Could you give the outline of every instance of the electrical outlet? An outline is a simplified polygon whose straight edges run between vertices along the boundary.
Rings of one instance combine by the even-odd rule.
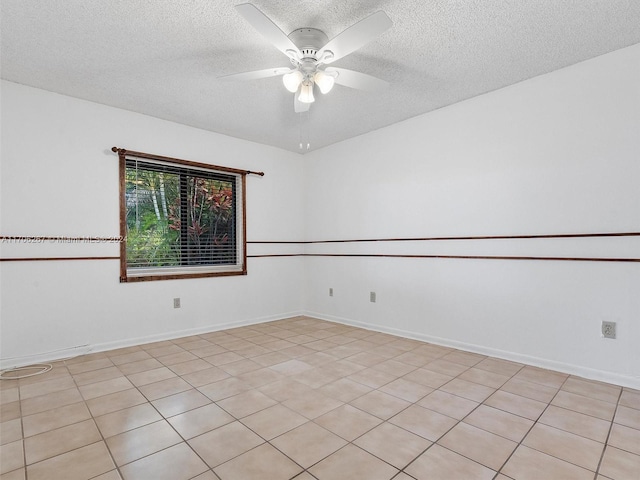
[[[329,288],[329,296],[332,297],[333,295],[333,288]]]
[[[181,308],[181,305],[180,298],[174,298],[173,301],[173,307],[176,308]]]
[[[602,321],[601,329],[602,335],[603,338],[616,339],[616,322],[614,322]]]
[[[375,303],[376,301],[376,292],[370,292],[370,302]]]

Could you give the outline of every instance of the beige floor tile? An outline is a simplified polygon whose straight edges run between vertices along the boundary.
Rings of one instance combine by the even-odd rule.
[[[101,358],[85,362],[68,364],[66,365],[68,370],[74,377],[79,374],[95,370],[108,368],[114,365],[108,357],[103,357],[105,358]]]
[[[535,400],[501,390],[498,390],[484,402],[484,404],[531,420],[537,420],[547,407],[547,403]]]
[[[349,357],[349,360],[355,363],[357,363],[366,367],[371,367],[382,362],[387,360],[387,357],[369,352],[368,351],[364,351]]]
[[[522,443],[531,448],[595,472],[604,448],[604,444],[558,429],[537,423],[532,429]]]
[[[323,394],[346,403],[364,395],[372,390],[370,387],[348,379],[349,378],[342,378],[323,386],[319,389]]]
[[[576,412],[551,405],[546,410],[539,420],[540,423],[567,431],[596,441],[601,443],[605,443],[610,427],[610,422]]]
[[[382,371],[371,368],[367,368],[353,374],[348,377],[349,379],[365,385],[371,388],[379,388],[391,382],[397,378],[396,376]]]
[[[117,465],[121,466],[146,456],[182,442],[182,439],[165,420],[134,429],[106,439],[106,442]]]
[[[175,374],[179,375],[183,375],[209,369],[212,368],[212,365],[204,360],[196,357],[196,359],[168,366]]]
[[[551,402],[558,390],[557,388],[545,386],[517,378],[514,376],[499,389],[504,391],[542,402],[547,403]]]
[[[448,361],[471,367],[477,364],[483,360],[487,358],[486,356],[469,352],[458,351],[454,351],[442,357],[442,359]]]
[[[208,470],[208,471],[201,474],[196,477],[192,477],[194,478],[191,480],[220,480],[218,476],[210,470]]]
[[[502,473],[514,479],[521,480],[558,479],[567,480],[593,480],[594,473],[590,471],[559,459],[545,454],[525,446],[521,445],[516,450],[503,469]]]
[[[150,401],[156,400],[161,398],[192,389],[192,386],[178,376],[139,387],[140,392]]]
[[[121,377],[113,379],[94,383],[88,385],[80,386],[79,389],[85,400],[90,400],[102,396],[132,388],[133,386],[129,380],[125,377]]]
[[[414,403],[433,391],[433,388],[425,386],[419,383],[414,382],[401,378],[382,386],[379,390],[410,402]]]
[[[567,379],[569,375],[540,368],[529,366],[525,366],[513,377],[553,388],[559,389]]]
[[[301,373],[314,368],[314,366],[307,363],[303,361],[296,359],[288,359],[286,361],[272,365],[269,368],[281,374],[286,375],[292,375]]]
[[[199,436],[192,439],[188,442],[191,446],[211,468],[215,467],[252,449],[265,442],[264,440],[240,422],[235,421]]]
[[[220,366],[221,369],[230,375],[236,376],[245,373],[253,371],[258,370],[264,366],[252,360],[248,359],[238,361],[225,364]]]
[[[372,369],[386,373],[396,378],[403,376],[417,369],[417,367],[397,361],[393,359],[390,359],[383,362],[377,364],[371,367]]]
[[[22,415],[30,415],[57,408],[63,406],[83,401],[80,391],[76,388],[69,389],[40,396],[33,397],[20,402]]]
[[[490,407],[481,404],[479,407],[466,417],[463,421],[466,423],[490,432],[516,442],[521,441],[533,425],[533,421]]]
[[[562,391],[570,392],[590,398],[616,404],[617,403],[622,389],[621,387],[588,380],[572,376],[568,378],[561,388]]]
[[[289,356],[283,353],[279,352],[270,352],[265,354],[264,354],[253,357],[251,360],[258,363],[264,367],[268,367],[270,366],[279,364],[290,360]]]
[[[17,469],[12,471],[5,474],[0,474],[0,479],[3,480],[25,480],[26,478],[26,470],[23,466],[23,468]]]
[[[294,397],[313,391],[313,389],[307,385],[296,381],[287,377],[286,379],[271,383],[261,387],[258,390],[276,401],[282,402]]]
[[[389,422],[405,429],[433,442],[437,440],[455,425],[458,421],[452,418],[416,405],[412,405],[395,416],[390,419]]]
[[[209,367],[211,368],[196,371],[182,375],[182,378],[194,387],[198,387],[213,383],[230,377],[230,375],[222,369],[217,367]]]
[[[309,421],[305,417],[282,405],[278,404],[246,417],[242,419],[242,423],[265,439],[270,440]]]
[[[440,390],[436,390],[425,397],[416,404],[420,406],[437,412],[459,420],[463,418],[479,405],[479,403]]]
[[[469,367],[461,364],[448,361],[441,358],[430,362],[423,367],[424,369],[445,375],[455,377],[466,371]]]
[[[86,385],[102,381],[109,380],[117,378],[124,376],[120,370],[114,366],[103,368],[104,369],[93,370],[73,375],[75,382],[78,386]]]
[[[36,435],[25,439],[25,453],[27,466],[41,461],[96,442],[101,440],[100,434],[96,426],[94,421],[91,419]]]
[[[264,385],[284,379],[286,376],[273,370],[269,367],[265,367],[260,369],[241,374],[235,377],[249,385],[253,388],[257,388]]]
[[[388,480],[394,477],[398,473],[397,469],[359,448],[353,445],[347,445],[309,469],[310,473],[319,480],[333,480],[356,479],[379,480]]]
[[[497,471],[502,467],[517,446],[517,443],[489,432],[461,422],[452,429],[442,438],[438,442],[438,444],[494,470]]]
[[[90,480],[122,480],[122,478],[117,470],[113,470],[111,471],[103,474],[93,478]]]
[[[172,417],[168,419],[169,423],[174,427],[183,438],[188,439],[192,438],[231,422],[235,419],[221,408],[215,404],[209,404]]]
[[[638,478],[637,474],[640,472],[640,456],[616,448],[611,446],[607,446],[599,469],[599,473],[610,479],[617,480],[629,480]]]
[[[331,397],[328,397],[317,391],[307,393],[290,398],[282,403],[285,406],[309,419],[313,419],[328,412],[335,409],[344,403]]]
[[[146,425],[153,423],[162,419],[162,417],[150,403],[143,404],[123,409],[101,416],[95,418],[96,423],[104,438],[106,438]]]
[[[435,389],[439,388],[454,378],[453,376],[447,375],[422,368],[420,368],[411,372],[403,377],[406,380],[412,381]]]
[[[225,364],[234,362],[239,361],[245,359],[242,356],[230,351],[225,352],[205,357],[204,358],[207,362],[215,366],[220,366]]]
[[[366,433],[357,439],[354,443],[361,448],[381,459],[389,463],[399,469],[403,468],[430,446],[431,442],[392,424],[385,422]]]
[[[315,419],[315,423],[351,442],[358,437],[381,423],[380,419],[372,415],[350,405],[344,405]]]
[[[27,467],[27,471],[29,480],[84,480],[89,479],[113,470],[115,466],[104,443],[100,441],[45,460]]]
[[[288,480],[295,476],[302,471],[301,467],[293,462],[272,446],[265,443],[215,468],[214,471],[222,480],[240,479],[245,480],[262,480],[266,479],[275,480]]]
[[[617,409],[616,414],[614,420],[615,423],[623,425],[640,430],[640,410],[638,410],[620,405],[619,405]]]
[[[71,376],[64,376],[64,377],[41,381],[26,385],[22,385],[19,387],[20,395],[20,399],[24,401],[25,400],[36,397],[70,389],[76,386]]]
[[[13,401],[15,402],[10,402],[3,404],[0,408],[0,422],[4,422],[20,418],[21,414],[20,405],[20,401]]]
[[[20,418],[15,419],[0,423],[0,445],[3,445],[21,440],[23,437],[22,422]]]
[[[163,364],[157,360],[153,358],[148,358],[141,360],[137,361],[118,365],[118,369],[125,375],[129,375],[151,370],[163,367]]]
[[[208,470],[206,465],[186,444],[182,443],[171,447],[135,461],[120,468],[124,480],[188,480]]]
[[[28,437],[90,419],[91,415],[84,401],[49,410],[36,414],[23,417],[24,435]]]
[[[582,413],[595,417],[610,421],[614,416],[616,409],[616,404],[576,394],[561,390],[557,394],[551,403],[553,405]]]
[[[211,403],[211,400],[196,389],[193,389],[158,399],[151,402],[160,413],[162,415],[166,418],[168,418]]]
[[[181,354],[185,352],[185,350],[179,346],[174,344],[169,344],[167,345],[161,346],[154,348],[148,349],[146,350],[148,354],[157,359],[168,355]]]
[[[411,403],[378,390],[373,391],[364,395],[349,403],[362,410],[378,417],[384,420],[386,420],[411,405]]]
[[[500,374],[473,367],[462,373],[458,378],[475,383],[487,386],[495,389],[499,388],[507,382],[511,377],[507,375]]]
[[[190,353],[200,358],[204,358],[219,354],[224,353],[228,351],[227,349],[219,345],[212,344],[212,345],[195,349],[190,350]]]
[[[271,398],[257,390],[250,390],[217,402],[217,404],[233,416],[238,419],[252,414],[276,404],[277,402]]]
[[[440,390],[474,401],[479,402],[483,401],[495,392],[494,388],[460,379],[461,378],[455,378],[441,387]]]
[[[458,454],[438,445],[433,445],[404,470],[417,480],[492,480],[496,472]]]
[[[156,359],[166,366],[172,366],[189,361],[197,360],[200,358],[193,354],[188,351],[176,353],[158,357]],[[210,345],[208,341],[202,340],[206,344]],[[182,345],[183,349],[186,344]],[[192,343],[197,343],[196,341]]]
[[[640,430],[627,427],[622,425],[614,424],[611,431],[610,436],[607,443],[612,446],[625,451],[638,455],[640,455]]]
[[[146,398],[135,388],[130,388],[130,389],[98,397],[91,399],[86,402],[89,409],[94,417],[100,416],[126,408],[142,404],[147,402]]]
[[[333,453],[348,443],[345,440],[327,430],[312,422],[308,422],[272,440],[271,443],[273,445],[301,466],[307,468]]]
[[[132,374],[128,375],[127,378],[137,387],[139,387],[164,380],[176,377],[176,375],[173,371],[168,368],[163,366],[163,367]]]
[[[340,378],[340,377],[333,374],[326,373],[322,368],[317,367],[312,370],[309,370],[289,377],[287,377],[304,384],[312,388],[319,388]]]
[[[117,366],[138,361],[151,359],[152,357],[146,351],[142,350],[132,351],[132,352],[114,356],[110,356],[111,361]]]
[[[422,367],[428,363],[435,360],[434,356],[416,351],[410,351],[396,357],[395,360],[417,367]]]
[[[2,445],[0,449],[0,474],[4,474],[20,468],[24,467],[24,454],[23,443],[22,439]]]
[[[640,410],[640,392],[635,391],[631,391],[627,389],[623,389],[619,402],[620,405],[635,409]]]
[[[525,365],[509,361],[493,358],[486,358],[474,366],[477,368],[500,374],[509,376],[510,377],[516,374],[520,370],[525,366]]]

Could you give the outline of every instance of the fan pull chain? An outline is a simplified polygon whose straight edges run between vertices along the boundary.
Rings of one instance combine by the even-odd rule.
[[[302,150],[306,147],[306,151],[310,149],[309,134],[309,122],[310,112],[299,112],[299,149]],[[302,134],[304,129],[304,135]]]

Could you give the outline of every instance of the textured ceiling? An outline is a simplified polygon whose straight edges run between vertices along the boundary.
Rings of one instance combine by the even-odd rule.
[[[309,142],[312,150],[493,90],[640,42],[640,0],[394,0],[255,0],[251,1],[286,33],[302,27],[317,27],[331,37],[376,11],[384,10],[394,23],[391,28],[363,48],[335,62],[334,66],[360,71],[388,81],[392,85],[378,94],[337,86],[328,95],[318,95],[308,115],[293,112],[293,94],[286,92],[279,77],[243,82],[221,81],[218,77],[234,73],[290,65],[288,59],[254,30],[232,7],[247,0],[1,0],[1,74],[7,80],[297,152],[300,141]]]

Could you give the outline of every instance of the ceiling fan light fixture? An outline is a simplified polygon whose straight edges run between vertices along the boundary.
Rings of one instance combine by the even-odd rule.
[[[313,103],[315,100],[313,93],[313,82],[309,80],[303,82],[300,88],[300,93],[298,97],[298,100],[303,103]]]
[[[326,94],[330,92],[333,87],[335,83],[335,77],[319,69],[314,75],[314,81],[318,86],[322,94]]]
[[[289,73],[288,73],[283,76],[283,83],[286,89],[292,93],[296,93],[300,85],[303,80],[303,74],[299,70],[295,70]]]

